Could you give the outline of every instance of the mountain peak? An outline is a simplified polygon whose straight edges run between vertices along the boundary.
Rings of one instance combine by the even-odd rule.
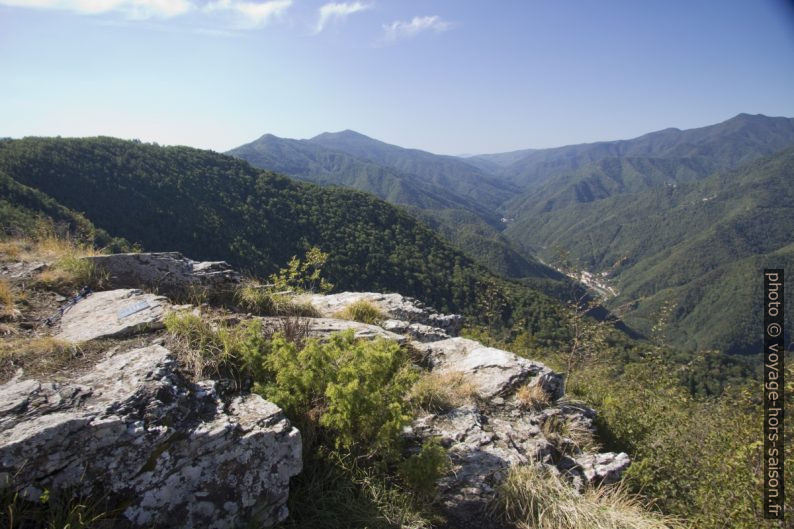
[[[318,135],[309,140],[328,139],[353,140],[367,140],[372,141],[373,139],[365,135],[350,129],[346,129],[341,131],[335,132],[325,132]]]

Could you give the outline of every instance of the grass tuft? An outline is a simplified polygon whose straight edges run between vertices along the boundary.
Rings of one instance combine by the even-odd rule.
[[[571,455],[577,454],[586,451],[596,451],[601,448],[592,431],[580,421],[576,420],[567,419],[559,413],[546,417],[541,426],[541,429],[544,435],[561,453]]]
[[[414,385],[409,394],[410,401],[420,410],[430,413],[442,413],[449,410],[475,401],[477,395],[475,386],[466,380],[463,372],[450,371],[438,373],[432,372],[423,375]]]
[[[650,506],[638,496],[631,494],[621,485],[586,489],[582,494],[578,492],[560,477],[541,467],[534,465],[526,465],[512,468],[506,479],[498,489],[497,498],[491,508],[492,515],[498,517],[520,529],[677,529],[681,527],[678,521],[650,510]]]
[[[387,315],[380,310],[376,305],[369,301],[361,299],[347,306],[333,315],[335,318],[355,321],[366,324],[377,325],[387,318]]]
[[[526,410],[533,411],[539,411],[548,407],[551,403],[551,398],[542,386],[535,384],[533,385],[526,385],[519,389],[516,395],[516,397],[520,407]]]

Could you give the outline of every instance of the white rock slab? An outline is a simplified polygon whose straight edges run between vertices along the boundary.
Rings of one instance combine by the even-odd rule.
[[[146,293],[136,289],[119,289],[117,290],[96,292],[81,300],[64,312],[61,318],[60,331],[55,338],[72,342],[81,342],[97,339],[124,336],[163,328],[163,317],[168,304],[166,298]]]

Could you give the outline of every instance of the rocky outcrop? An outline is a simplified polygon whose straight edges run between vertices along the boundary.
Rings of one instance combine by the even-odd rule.
[[[443,372],[455,371],[463,373],[468,381],[474,385],[479,398],[486,400],[514,393],[520,385],[532,378],[545,389],[551,398],[556,399],[562,395],[562,382],[561,377],[541,363],[533,362],[506,351],[484,346],[473,340],[462,338],[452,338],[415,346],[425,356],[425,360],[434,371]]]
[[[163,317],[168,306],[166,298],[133,289],[119,289],[93,293],[66,308],[60,318],[60,330],[55,337],[62,340],[73,342],[80,342],[103,338],[114,338],[126,336],[144,331],[155,330],[163,327]]]
[[[442,331],[445,337],[458,336],[464,320],[461,315],[448,315],[440,314],[429,308],[417,300],[397,294],[390,294],[350,292],[344,292],[339,294],[325,295],[313,295],[308,300],[323,316],[330,317],[357,301],[368,301],[376,306],[387,315],[389,319],[401,322],[406,329],[412,324],[419,324]]]
[[[165,294],[183,294],[195,288],[221,292],[232,290],[241,280],[241,275],[230,267],[225,261],[199,262],[187,258],[176,252],[161,252],[159,253],[130,253],[92,256],[83,258],[91,261],[97,269],[108,274],[108,288],[141,288],[152,289]]]
[[[483,346],[478,342],[462,338],[452,338],[428,343],[414,343],[415,349],[425,357],[423,362],[435,373],[456,373],[472,388],[476,396],[467,404],[437,413],[428,413],[416,419],[404,434],[416,450],[426,439],[436,438],[446,447],[453,467],[451,472],[439,481],[439,498],[452,525],[461,528],[476,528],[493,526],[484,513],[495,495],[497,487],[512,466],[526,464],[543,465],[567,478],[574,487],[581,488],[588,484],[616,482],[631,462],[625,453],[590,453],[578,437],[594,432],[595,411],[585,406],[563,401],[563,378],[541,363],[528,360],[507,351]],[[537,396],[538,402],[530,402],[520,393],[533,387],[542,390]]]
[[[285,519],[289,479],[301,470],[301,438],[277,406],[255,395],[237,396],[226,402],[220,398],[212,381],[190,384],[178,374],[174,357],[162,346],[154,345],[109,357],[84,376],[62,384],[17,379],[0,387],[0,476],[10,477],[27,497],[35,500],[44,488],[71,488],[85,494],[109,494],[126,504],[123,514],[133,524],[147,527],[228,528],[241,527],[253,521],[267,527]]]
[[[393,340],[403,344],[406,340],[404,336],[388,331],[381,327],[353,321],[328,318],[291,318],[287,319],[274,317],[263,317],[259,318],[263,323],[264,329],[269,333],[286,331],[286,326],[293,326],[293,332],[305,334],[307,338],[327,338],[332,334],[352,329],[356,338],[363,339],[374,339],[379,338]]]

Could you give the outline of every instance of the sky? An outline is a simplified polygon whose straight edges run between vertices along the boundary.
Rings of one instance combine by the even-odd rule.
[[[299,0],[0,0],[0,137],[105,135],[224,151],[266,134],[303,139],[328,131],[351,129],[393,144],[447,154],[489,153],[632,137],[668,127],[689,128],[721,122],[741,112],[794,117],[794,3],[781,0],[614,0],[484,1],[462,0],[368,0],[336,2]]]

